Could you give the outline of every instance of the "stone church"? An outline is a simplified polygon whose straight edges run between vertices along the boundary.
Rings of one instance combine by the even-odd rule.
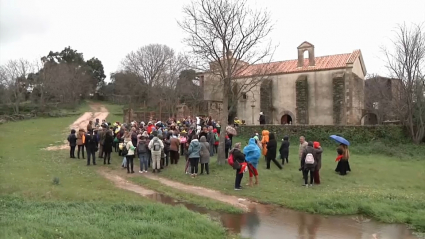
[[[237,100],[234,115],[246,121],[246,124],[259,124],[258,118],[261,111],[266,115],[266,124],[298,124],[321,125],[360,125],[364,110],[364,94],[366,69],[360,49],[349,53],[315,57],[315,46],[308,42],[304,42],[297,48],[298,59],[250,65],[244,62],[236,63],[245,65],[243,71],[237,73],[236,82],[241,82],[241,86],[248,81],[255,84],[246,91],[241,93]],[[208,113],[218,120],[222,106],[221,102],[222,90],[213,90],[218,84],[217,77],[212,74],[214,70],[214,64],[210,63],[210,71],[200,74],[200,79],[205,101],[208,105]],[[303,57],[306,52],[308,57]],[[261,80],[255,83],[257,79]]]

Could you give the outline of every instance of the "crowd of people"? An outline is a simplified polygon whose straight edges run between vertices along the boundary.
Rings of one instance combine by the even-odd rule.
[[[85,158],[85,151],[87,158],[87,165],[96,165],[96,152],[105,164],[110,164],[112,151],[123,157],[121,166],[129,173],[134,173],[134,158],[139,159],[139,173],[147,173],[150,167],[153,173],[159,173],[170,164],[178,164],[182,156],[185,160],[185,173],[194,178],[198,176],[200,163],[200,174],[210,174],[209,162],[211,157],[217,154],[221,129],[220,122],[215,121],[209,117],[203,118],[197,117],[193,120],[189,117],[180,121],[171,118],[165,123],[151,119],[148,123],[134,121],[130,123],[107,123],[106,120],[89,122],[86,129],[72,130],[68,138],[71,158]],[[246,145],[242,150],[240,142],[233,144],[232,139],[236,132],[234,127],[228,126],[225,130],[225,157],[236,172],[234,190],[242,190],[241,182],[245,172],[249,172],[249,180],[246,185],[251,186],[259,184],[258,164],[262,154],[266,162],[266,169],[270,170],[272,161],[281,170],[284,164],[289,162],[289,150],[290,144],[288,136],[284,136],[279,149],[278,148],[275,134],[263,129],[261,136],[255,132]],[[304,182],[303,186],[310,187],[314,184],[320,184],[320,171],[322,164],[322,154],[323,150],[319,142],[307,142],[304,136],[300,136],[299,155],[300,169]],[[350,171],[348,146],[341,144],[337,150],[338,156],[336,160],[338,164],[335,171],[343,175]],[[260,122],[264,124],[264,115],[260,114]],[[236,117],[234,126],[237,127],[239,122]],[[77,149],[77,157],[74,155]]]
[[[77,148],[77,158],[85,158],[85,151],[87,156],[87,165],[96,165],[96,153],[98,153],[98,158],[103,158],[105,164],[110,164],[111,153],[114,151],[123,157],[122,167],[127,169],[127,173],[134,173],[134,158],[138,158],[140,162],[140,168],[139,173],[148,173],[148,168],[152,168],[152,173],[158,173],[170,164],[178,164],[181,156],[186,159],[186,172],[191,174],[192,178],[198,176],[198,164],[201,164],[200,174],[209,174],[209,163],[210,157],[217,153],[219,142],[220,122],[212,120],[211,117],[202,118],[198,116],[193,120],[189,117],[180,121],[171,118],[165,123],[152,119],[147,123],[134,121],[130,123],[108,123],[103,119],[101,123],[97,118],[95,122],[90,121],[85,129],[79,129],[77,134],[75,130],[71,130],[71,134],[68,137],[70,148],[70,158],[76,158],[75,153]],[[226,131],[225,142],[225,152],[227,156],[232,144],[233,130],[231,126],[228,133]]]

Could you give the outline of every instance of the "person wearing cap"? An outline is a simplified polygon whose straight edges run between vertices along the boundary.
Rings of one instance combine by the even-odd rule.
[[[260,116],[259,119],[260,125],[262,125],[266,124],[265,114],[264,116],[263,112],[260,112]]]

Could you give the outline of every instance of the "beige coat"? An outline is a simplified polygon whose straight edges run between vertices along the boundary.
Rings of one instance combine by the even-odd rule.
[[[304,150],[307,146],[308,144],[309,143],[305,141],[304,143],[299,145],[299,160],[301,160]]]

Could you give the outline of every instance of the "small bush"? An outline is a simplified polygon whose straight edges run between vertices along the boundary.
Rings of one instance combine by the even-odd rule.
[[[53,180],[53,184],[55,185],[59,185],[60,181],[58,177],[54,177]]]

